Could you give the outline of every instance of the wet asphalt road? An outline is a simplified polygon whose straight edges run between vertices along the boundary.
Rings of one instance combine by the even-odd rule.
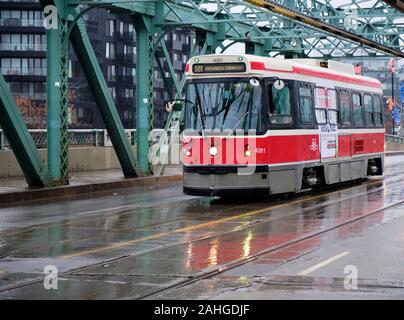
[[[385,178],[376,177],[359,184],[340,186],[320,193],[316,192],[285,199],[223,201],[216,199],[183,196],[180,183],[167,188],[135,188],[52,203],[40,203],[17,207],[0,208],[0,299],[236,299],[353,298],[404,298],[404,156],[387,157]],[[44,266],[55,265],[58,270],[58,290],[47,290],[44,286]],[[353,266],[358,277],[357,288],[346,288],[343,281]]]

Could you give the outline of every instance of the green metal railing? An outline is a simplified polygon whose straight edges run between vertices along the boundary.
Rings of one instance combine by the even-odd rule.
[[[404,137],[401,137],[399,136],[386,134],[385,136],[386,142],[398,143],[399,144],[404,144]]]
[[[109,138],[105,129],[72,129],[68,131],[68,138],[69,146],[73,147],[92,146],[100,147],[107,146],[113,146]],[[47,131],[44,129],[30,129],[29,132],[34,140],[36,148],[47,148]],[[10,146],[2,130],[0,128],[0,150],[9,150]],[[129,130],[125,130],[129,141],[132,146],[135,145],[136,139],[136,130],[131,129]]]

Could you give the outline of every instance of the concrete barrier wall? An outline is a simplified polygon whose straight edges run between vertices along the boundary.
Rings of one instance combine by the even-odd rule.
[[[84,147],[80,148],[69,148],[69,168],[70,172],[83,172],[112,169],[119,169],[120,165],[113,147]],[[12,151],[0,151],[0,178],[20,176],[23,174],[15,157]],[[40,152],[42,159],[46,160],[47,156],[47,149],[41,149]],[[136,154],[135,147],[133,147],[134,154]]]
[[[386,151],[404,151],[404,144],[394,143],[390,142],[386,142]]]
[[[85,172],[112,169],[119,169],[120,165],[115,153],[113,147],[84,147],[80,148],[69,148],[69,168],[70,172]],[[17,161],[16,160],[12,151],[0,151],[0,178],[22,176],[22,172]],[[386,145],[386,151],[404,151],[404,144],[390,143],[389,141]],[[42,159],[46,160],[47,154],[46,149],[41,149],[40,152]],[[134,155],[136,153],[135,146],[133,148]]]

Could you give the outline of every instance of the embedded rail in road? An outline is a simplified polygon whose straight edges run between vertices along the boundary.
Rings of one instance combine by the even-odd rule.
[[[101,197],[89,197],[55,203],[0,209],[0,298],[92,299],[115,298],[214,298],[221,297],[240,298],[250,294],[258,298],[277,297],[275,291],[287,298],[296,297],[296,292],[308,298],[324,294],[344,293],[350,297],[375,295],[390,297],[403,297],[403,286],[397,282],[403,274],[398,254],[401,234],[391,234],[391,226],[401,226],[404,196],[404,156],[387,157],[385,177],[371,179],[360,184],[342,186],[289,199],[271,199],[252,202],[235,201],[231,202],[214,199],[189,197],[181,194],[180,184],[165,188],[130,189],[107,193]],[[365,290],[347,292],[343,286],[344,268],[331,269],[338,263],[358,265],[359,283]],[[44,288],[44,267],[49,265],[58,267],[58,290]],[[368,263],[380,272],[367,273],[370,279],[361,277],[361,270]],[[392,262],[391,268],[382,272],[377,266],[387,260]],[[370,240],[368,232],[379,232],[379,241]],[[363,250],[367,243],[378,249],[376,253]],[[378,261],[381,245],[386,247],[384,259]],[[319,279],[311,276],[320,271]],[[320,274],[328,268],[330,273]],[[380,231],[386,228],[386,234]]]

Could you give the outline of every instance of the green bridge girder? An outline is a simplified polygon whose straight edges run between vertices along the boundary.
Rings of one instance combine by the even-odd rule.
[[[370,7],[363,7],[364,1],[354,0],[343,6],[334,6],[332,0],[283,0],[279,1],[265,0],[176,0],[134,1],[124,0],[98,1],[62,0],[40,0],[42,5],[54,4],[58,7],[59,26],[57,32],[48,32],[49,57],[47,78],[49,115],[48,124],[50,134],[48,164],[54,180],[68,182],[67,158],[68,54],[70,40],[95,98],[121,164],[125,176],[136,176],[140,173],[148,173],[150,169],[147,156],[149,147],[148,134],[152,128],[153,116],[152,86],[153,82],[153,58],[160,67],[163,59],[172,67],[171,57],[162,41],[164,34],[179,27],[196,30],[197,42],[193,52],[214,52],[216,48],[225,48],[223,41],[244,42],[249,53],[273,56],[282,54],[288,57],[317,57],[321,58],[393,55],[402,56],[404,26],[399,21],[404,15],[385,1],[372,1]],[[137,34],[138,57],[137,84],[137,161],[134,157],[115,106],[86,32],[81,16],[92,8],[105,8],[115,13],[132,16]],[[24,126],[6,85],[2,79],[0,118],[13,120],[6,124],[0,123],[8,135],[19,130],[22,135],[11,144],[30,185],[49,185],[48,175]],[[175,85],[177,96],[181,96],[185,81],[177,79],[171,67],[169,80],[164,77],[166,86]],[[56,46],[61,50],[51,51]]]
[[[48,174],[46,166],[41,158],[39,153],[19,111],[17,106],[7,84],[2,75],[0,75],[0,126],[4,131],[5,135],[24,174],[27,182],[29,186],[51,186],[53,183]]]
[[[59,16],[59,38],[49,37],[50,42],[46,45],[52,50],[48,53],[48,57],[52,52],[53,48],[58,47],[62,48],[59,58],[59,66],[54,63],[54,70],[48,68],[47,80],[54,79],[52,75],[56,68],[60,73],[60,89],[56,88],[51,84],[48,88],[48,102],[55,94],[51,92],[55,90],[61,90],[59,95],[60,99],[59,103],[60,107],[48,103],[48,109],[57,109],[58,112],[52,112],[53,118],[48,123],[55,123],[60,118],[58,129],[61,131],[58,134],[61,140],[61,146],[54,151],[50,149],[48,160],[48,166],[52,169],[54,180],[58,179],[62,182],[68,183],[67,120],[67,113],[68,101],[67,97],[68,75],[68,57],[69,39],[76,53],[77,57],[94,97],[121,166],[123,172],[126,177],[136,177],[138,174],[136,170],[136,161],[117,110],[100,67],[88,36],[84,22],[81,18],[81,11],[75,6],[67,6],[68,2],[57,0],[40,0],[43,7],[50,5],[57,5]],[[56,175],[54,161],[60,165],[60,174]],[[48,134],[48,146],[52,147],[52,136]],[[65,29],[61,31],[62,25],[65,25]],[[48,130],[52,129],[48,124]]]
[[[227,1],[211,0],[200,0],[196,1],[188,0],[166,0],[164,4],[164,27],[173,26],[192,28],[215,33],[219,43],[225,39],[256,43],[264,46],[266,54],[275,55],[282,53],[295,53],[301,56],[325,57],[334,56],[369,56],[376,55],[375,49],[369,49],[366,45],[350,40],[334,33],[326,32],[320,28],[313,28],[302,22],[283,15],[272,12],[266,9],[251,5],[251,1],[231,0]],[[351,11],[340,8],[334,8],[329,0],[323,2],[306,0],[292,1],[288,0],[276,1],[266,0],[265,2],[278,6],[282,5],[297,12],[352,33],[391,49],[395,49],[398,56],[403,44],[404,27],[394,20],[403,17],[401,13],[387,4],[383,1],[377,1],[369,8],[361,8],[357,2],[353,1],[349,7]],[[124,9],[128,12],[138,11],[151,16],[155,15],[154,3],[133,3],[116,0],[111,2],[115,8]],[[350,14],[347,20],[347,14],[352,11],[354,15]],[[355,23],[351,22],[355,18]]]

